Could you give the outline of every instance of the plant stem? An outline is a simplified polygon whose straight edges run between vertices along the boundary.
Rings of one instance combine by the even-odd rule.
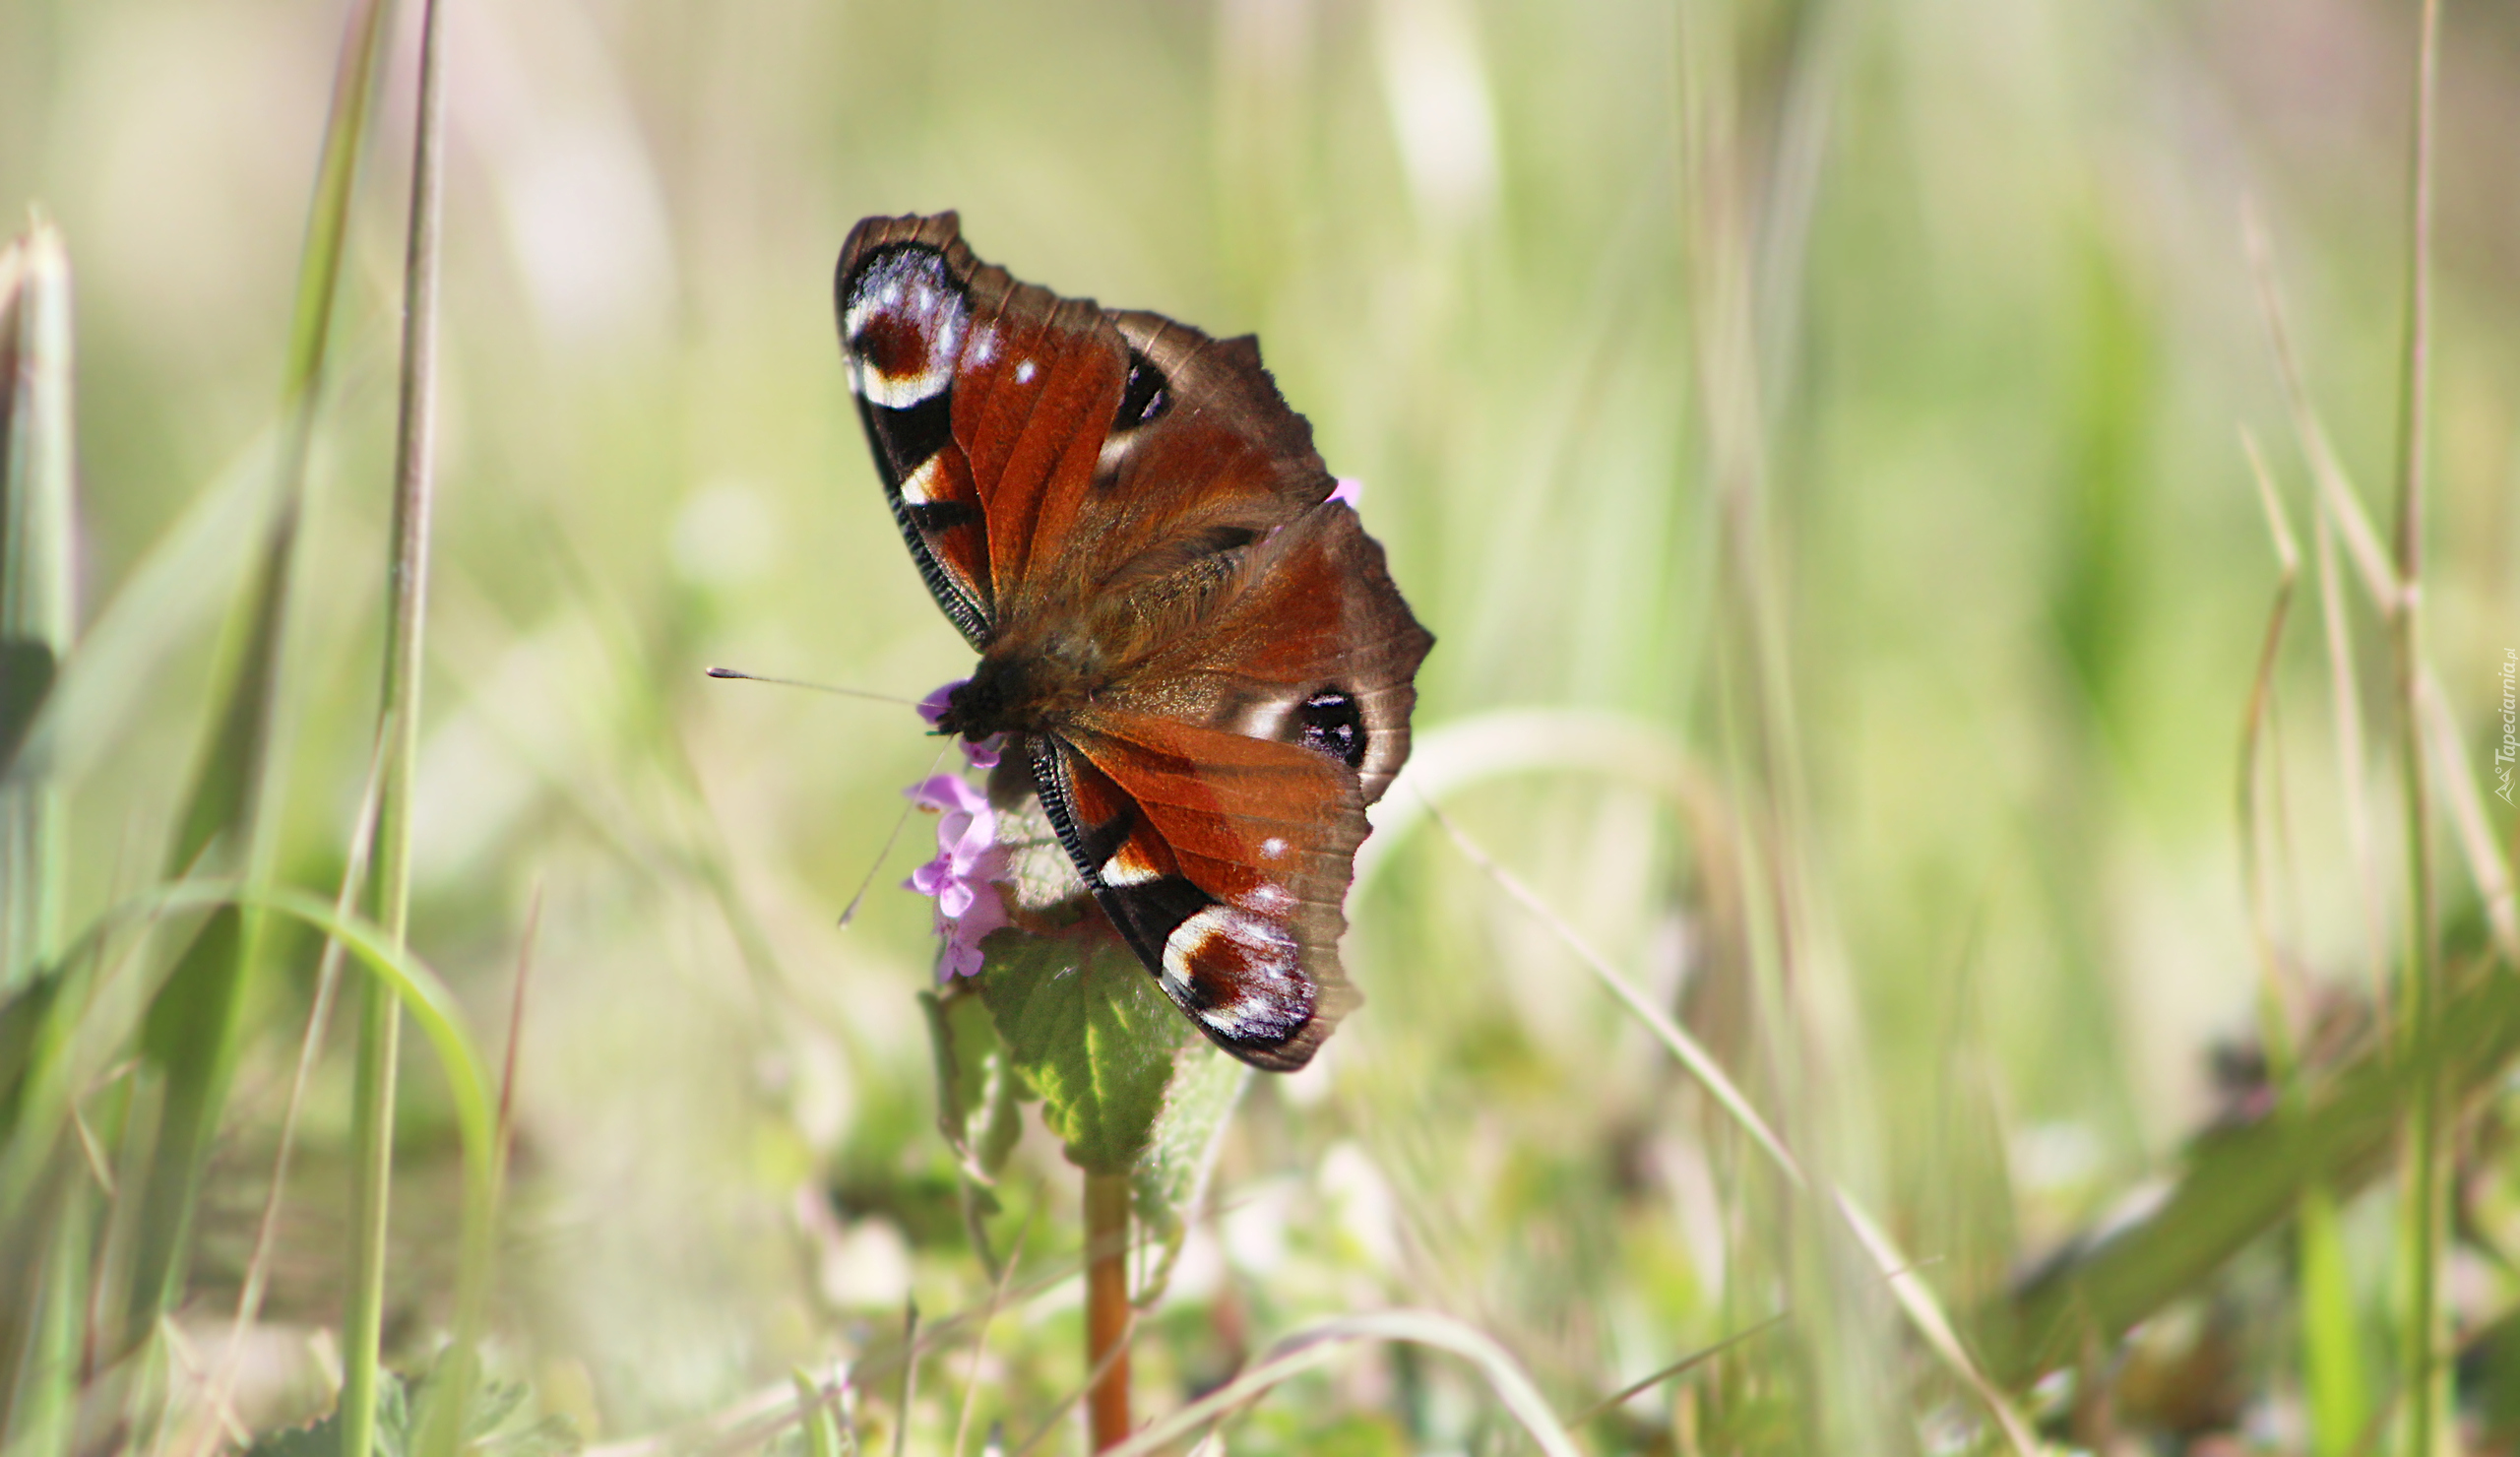
[[[68,258],[58,232],[38,214],[24,236],[0,251],[0,769],[5,769],[69,652],[75,625],[71,284]],[[63,876],[63,831],[57,788],[39,773],[0,785],[0,991],[31,978],[52,953],[58,929]]]
[[[398,445],[381,726],[387,733],[372,881],[375,917],[397,951],[406,943],[409,906],[409,862],[436,447],[435,363],[441,256],[443,94],[438,40],[442,8],[437,0],[425,0],[420,21],[418,93],[406,263]],[[345,1326],[346,1381],[342,1407],[343,1457],[368,1457],[372,1450],[384,1295],[400,1007],[391,990],[371,981],[365,985],[354,1101],[354,1187],[352,1193],[352,1287]],[[470,1391],[469,1356],[461,1333],[444,1370],[444,1393],[459,1412],[449,1430],[461,1431],[460,1409]]]
[[[1121,1443],[1130,1433],[1130,1368],[1127,1348],[1132,1315],[1126,1278],[1130,1186],[1127,1174],[1087,1172],[1085,1187],[1087,1253],[1087,1357],[1089,1370],[1096,1372],[1089,1399],[1092,1449],[1101,1451]]]
[[[2430,858],[2429,793],[2420,693],[2426,400],[2428,380],[2429,253],[2438,0],[2423,0],[2417,65],[2408,216],[2407,311],[2400,404],[2395,538],[2397,593],[2394,631],[2409,879],[2404,967],[2400,989],[2402,1046],[2412,1052],[2434,1045],[2441,1000],[2433,935],[2436,912]],[[2406,1404],[2406,1451],[2410,1457],[2432,1457],[2448,1430],[2449,1379],[2447,1314],[2439,1299],[2445,1245],[2451,1107],[2443,1067],[2410,1064],[2416,1079],[2406,1113],[2404,1262],[2406,1305],[2401,1354]]]

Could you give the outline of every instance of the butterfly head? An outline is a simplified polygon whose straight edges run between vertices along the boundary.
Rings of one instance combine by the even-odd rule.
[[[1032,734],[1057,728],[1068,713],[1092,697],[1093,673],[1061,653],[1034,651],[1011,647],[984,655],[970,679],[952,688],[934,722],[936,733],[963,736],[975,742],[1002,733]]]

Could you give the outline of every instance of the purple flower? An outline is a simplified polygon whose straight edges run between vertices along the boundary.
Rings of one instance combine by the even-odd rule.
[[[936,928],[945,941],[939,980],[976,974],[981,965],[980,939],[1009,922],[996,881],[1005,871],[1005,853],[995,842],[996,814],[983,793],[958,777],[939,774],[904,792],[920,807],[940,811],[937,856],[914,872],[905,887],[936,898]]]
[[[1326,498],[1326,502],[1344,503],[1354,509],[1361,496],[1362,482],[1356,478],[1338,477],[1333,492]]]
[[[1000,762],[1004,734],[997,734],[980,741],[963,740],[961,746],[968,765],[977,769],[992,769]],[[942,685],[924,698],[916,707],[916,712],[932,728],[941,719],[953,692],[970,680],[958,679]]]

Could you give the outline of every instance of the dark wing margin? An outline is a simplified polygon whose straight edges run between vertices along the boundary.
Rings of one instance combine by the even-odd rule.
[[[885,495],[919,572],[939,606],[976,649],[986,644],[995,624],[985,514],[966,456],[954,446],[952,426],[955,374],[974,311],[970,278],[976,265],[959,239],[957,216],[949,212],[930,218],[869,218],[852,229],[836,266],[835,299],[846,370]]]

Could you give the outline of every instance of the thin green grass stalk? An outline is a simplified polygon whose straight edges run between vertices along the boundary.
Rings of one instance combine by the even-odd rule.
[[[2337,746],[2340,793],[2362,914],[2361,921],[2371,999],[2386,1036],[2390,1014],[2383,891],[2367,800],[2366,768],[2361,702],[2343,595],[2338,589],[2335,557],[2336,534],[2343,530],[2368,584],[2376,546],[2371,546],[2350,484],[2309,397],[2290,337],[2265,231],[2252,208],[2243,210],[2243,239],[2260,301],[2261,313],[2298,442],[2310,466],[2314,479],[2312,525],[2319,579],[2321,618],[2330,677],[2331,711]]]
[[[2300,571],[2300,554],[2273,481],[2254,438],[2243,428],[2240,439],[2278,556],[2279,578],[2243,715],[2237,781],[2237,811],[2243,889],[2260,975],[2260,1021],[2272,1076],[2279,1088],[2289,1087],[2296,1067],[2293,998],[2276,945],[2265,848],[2268,836],[2259,800],[2260,745],[2268,730],[2275,691],[2275,671]]]
[[[602,1457],[653,1457],[664,1451],[690,1451],[697,1457],[725,1457],[770,1443],[802,1420],[790,1379],[752,1393],[715,1416],[702,1419],[682,1431],[634,1439],[601,1447]],[[1085,1266],[1081,1255],[1072,1262],[1063,1261],[1010,1289],[1002,1300],[992,1300],[940,1319],[921,1321],[913,1339],[898,1353],[888,1352],[850,1366],[842,1375],[844,1420],[848,1417],[847,1392],[873,1389],[873,1384],[894,1370],[894,1363],[941,1350],[970,1332],[975,1338],[997,1309],[1026,1306],[1076,1279]],[[1091,1388],[1093,1372],[1086,1381],[1074,1387],[1030,1438],[1014,1450],[1022,1457],[1049,1435]],[[1161,1236],[1134,1221],[1129,1249],[1132,1257],[1146,1254]]]
[[[486,1296],[498,1187],[497,1165],[499,1142],[495,1089],[454,998],[440,980],[380,926],[346,917],[305,892],[282,887],[195,877],[161,884],[105,915],[64,953],[67,958],[88,954],[125,925],[228,906],[299,919],[361,962],[377,986],[411,1013],[440,1063],[464,1152],[464,1189],[459,1245],[455,1340],[440,1368],[449,1376],[468,1372]],[[154,1145],[161,1079],[147,1063],[132,1067],[123,1141],[125,1163],[114,1174],[118,1187],[127,1190]],[[47,1070],[41,1106],[61,1110],[70,1101],[66,1091],[93,1083],[120,1038],[93,1037]],[[124,1223],[130,1200],[116,1198],[98,1267],[108,1272],[128,1264],[113,1257],[113,1247],[134,1237]],[[446,1457],[455,1450],[451,1431],[428,1425],[425,1411],[413,1450],[422,1457]],[[465,1397],[451,1394],[428,1410],[461,1421]],[[37,1128],[32,1136],[57,1141],[50,1130]]]
[[[491,1085],[453,998],[429,970],[386,943],[381,931],[296,890],[195,877],[159,884],[107,912],[63,950],[64,965],[88,965],[128,929],[228,906],[298,919],[354,957],[414,1014],[444,1072],[463,1148],[464,1185],[457,1300],[459,1341],[476,1330],[486,1285],[496,1197],[496,1119]],[[20,1165],[30,1147],[66,1149],[82,1095],[110,1079],[118,1082],[118,1162],[110,1173],[95,1176],[108,1202],[90,1308],[105,1308],[125,1293],[110,1282],[133,1266],[127,1252],[139,1236],[138,1205],[126,1195],[152,1160],[164,1102],[162,1074],[143,1060],[111,1073],[128,1045],[129,1026],[157,988],[150,981],[158,960],[136,952],[119,956],[87,993],[56,1045],[30,1072],[21,1096],[21,1136],[0,1151],[0,1165]],[[167,1350],[152,1341],[128,1363],[129,1413],[146,1414],[158,1405]],[[24,1183],[20,1169],[10,1168],[0,1193]]]
[[[791,1373],[796,1393],[805,1457],[841,1457],[842,1447],[837,1417],[831,1409],[831,1398],[803,1366],[796,1366]]]
[[[1757,306],[1763,282],[1773,282],[1772,335],[1791,334],[1782,300],[1799,297],[1801,279],[1764,277],[1739,75],[1747,63],[1732,18],[1715,8],[1681,6],[1679,12],[1681,124],[1678,135],[1687,263],[1684,289],[1697,416],[1705,428],[1705,477],[1723,549],[1717,612],[1724,723],[1748,811],[1742,815],[1755,926],[1749,941],[1767,1076],[1787,1138],[1813,1173],[1811,1193],[1823,1196],[1851,1176],[1859,1184],[1876,1139],[1862,1127],[1866,1077],[1844,969],[1835,952],[1803,837],[1810,820],[1794,675],[1794,643],[1774,528],[1769,407],[1763,400]],[[1819,1199],[1777,1191],[1787,1202],[1776,1251],[1797,1318],[1791,1336],[1804,1388],[1798,1414],[1806,1443],[1838,1454],[1890,1453],[1912,1448],[1884,1364],[1893,1317],[1868,1282],[1878,1255],[1863,1222],[1851,1219],[1854,1238]],[[1966,1371],[1973,1365],[1955,1344],[1937,1339],[1938,1316],[1914,1280],[1895,1281],[1893,1294],[1929,1345]],[[2003,1412],[2001,1398],[1979,1376],[1969,1381]],[[2024,1428],[2006,1420],[2007,1436],[2019,1441]]]
[[[8,765],[70,650],[75,627],[72,291],[68,255],[56,228],[36,213],[24,236],[0,251],[0,766]],[[0,783],[0,994],[20,984],[49,958],[58,934],[64,865],[57,788],[43,775]]]
[[[83,1178],[67,1186],[46,1246],[33,1303],[25,1313],[29,1327],[12,1388],[7,1392],[7,1422],[0,1428],[0,1449],[15,1457],[66,1457],[75,1450],[75,1427],[80,1362],[90,1293],[88,1280],[94,1248],[96,1197],[94,1185]]]
[[[377,920],[399,950],[408,933],[410,842],[436,456],[436,365],[442,224],[444,107],[440,3],[424,0],[419,31],[418,89],[406,259],[399,420],[380,732],[384,744],[371,900]],[[398,1001],[371,983],[363,998],[353,1100],[350,1293],[344,1324],[345,1382],[341,1427],[344,1457],[370,1457],[379,1383],[400,1014]],[[441,1364],[434,1399],[419,1425],[422,1451],[454,1451],[472,1385],[471,1335],[475,1312],[460,1304],[456,1342]]]
[[[2258,797],[2260,743],[2271,728],[2277,663],[2300,574],[2300,554],[2274,481],[2253,436],[2243,428],[2240,438],[2278,556],[2279,580],[2244,716],[2238,778],[2238,814],[2244,889],[2260,975],[2260,1022],[2270,1078],[2288,1117],[2300,1118],[2308,1108],[2295,1039],[2299,1010],[2276,944],[2265,850],[2270,834]],[[2355,1449],[2369,1419],[2356,1312],[2333,1190],[2322,1180],[2305,1188],[2297,1213],[2297,1295],[2301,1307],[2302,1386],[2318,1457],[2343,1457]],[[2280,763],[2274,770],[2279,802],[2283,788]]]
[[[2371,1422],[2372,1406],[2363,1362],[2361,1327],[2342,1229],[2339,1201],[2332,1185],[2320,1180],[2304,1190],[2296,1213],[2299,1299],[2301,1306],[2302,1389],[2311,1428],[2312,1450],[2319,1457],[2351,1457],[2361,1446]]]
[[[1810,1178],[1717,1061],[1658,1006],[1642,994],[1550,907],[1429,804],[1425,811],[1471,861],[1552,931],[1634,1015],[1638,1017],[1774,1164],[1776,1172],[1796,1195],[1814,1193]],[[1855,1197],[1839,1187],[1818,1190],[1835,1209],[1915,1330],[1955,1377],[1980,1397],[2019,1457],[2033,1457],[2039,1448],[2030,1427],[1963,1345],[1932,1293],[1916,1275],[1916,1267]]]
[[[282,391],[279,502],[228,640],[234,645],[220,705],[166,861],[168,875],[232,869],[256,880],[268,876],[274,851],[266,826],[277,768],[285,762],[283,670],[298,532],[304,511],[309,441],[327,368],[332,312],[339,290],[348,211],[374,86],[383,0],[365,0],[353,13],[341,56],[300,267],[298,292]],[[141,1032],[142,1054],[166,1071],[167,1105],[158,1144],[144,1182],[124,1192],[146,1210],[123,1316],[127,1333],[142,1331],[180,1299],[200,1177],[217,1126],[236,1049],[239,1009],[259,950],[260,924],[239,908],[218,910],[182,953]]]
[[[914,1297],[906,1303],[903,1339],[904,1357],[896,1407],[896,1420],[891,1446],[891,1457],[905,1457],[915,1392],[920,1351],[918,1340],[919,1314]]]
[[[2409,880],[2403,968],[2399,990],[2401,1044],[2411,1056],[2436,1041],[2443,992],[2437,961],[2429,792],[2421,692],[2425,432],[2429,364],[2429,263],[2439,0],[2423,0],[2418,50],[2408,208],[2407,309],[2400,397],[2394,563],[2398,594],[2392,618]],[[2405,1401],[2405,1451],[2412,1457],[2430,1457],[2455,1436],[2450,1426],[2449,1315],[2440,1297],[2446,1257],[2452,1110],[2445,1069],[2411,1063],[2418,1075],[2406,1115],[2402,1262],[2405,1301],[2399,1353]]]
[[[220,1372],[210,1387],[209,1404],[214,1411],[224,1406],[239,1375],[246,1347],[245,1335],[259,1315],[266,1288],[300,1116],[338,991],[345,946],[338,938],[327,938],[319,963],[315,985],[280,1128],[270,1185],[258,1223]],[[381,758],[384,745],[380,742],[372,760],[351,843],[351,852],[336,897],[336,915],[348,919],[367,874],[366,853],[381,792]],[[206,1457],[216,1429],[206,1426],[190,1457]]]
[[[0,250],[0,768],[12,762],[70,651],[75,627],[72,297],[68,257],[58,232],[38,212],[24,236]],[[66,1451],[70,1443],[94,1232],[94,1187],[74,1171],[64,1181],[34,1242],[46,1255],[1,1271],[0,1450],[37,1455]],[[56,951],[65,870],[59,787],[42,769],[0,781],[0,1001],[30,984]]]
[[[962,1457],[968,1441],[991,1327],[1005,1302],[1009,1287],[1021,1261],[1025,1241],[1037,1206],[1027,1212],[1025,1223],[1010,1246],[1006,1256],[991,1273],[992,1285],[989,1300],[975,1332],[972,1354],[950,1457]]]
[[[2331,717],[2337,741],[2339,781],[2362,913],[2361,923],[2367,961],[2365,971],[2374,1003],[2386,1033],[2387,972],[2379,877],[2367,804],[2361,699],[2344,598],[2338,579],[2333,507],[2324,496],[2314,505],[2313,538],[2318,566],[2323,645],[2329,669]]]
[[[2429,741],[2438,799],[2449,809],[2451,825],[2484,909],[2491,940],[2507,963],[2520,967],[2520,904],[2516,904],[2510,864],[2492,838],[2479,784],[2466,760],[2459,726],[2430,663],[2419,665],[2419,695]]]
[[[1143,1457],[1164,1450],[1207,1424],[1221,1420],[1294,1375],[1333,1361],[1346,1344],[1358,1341],[1405,1342],[1446,1351],[1469,1361],[1486,1380],[1501,1405],[1546,1457],[1576,1457],[1579,1451],[1521,1366],[1486,1335],[1448,1316],[1420,1310],[1397,1309],[1335,1318],[1290,1336],[1229,1383],[1157,1422],[1110,1450],[1107,1457]]]

